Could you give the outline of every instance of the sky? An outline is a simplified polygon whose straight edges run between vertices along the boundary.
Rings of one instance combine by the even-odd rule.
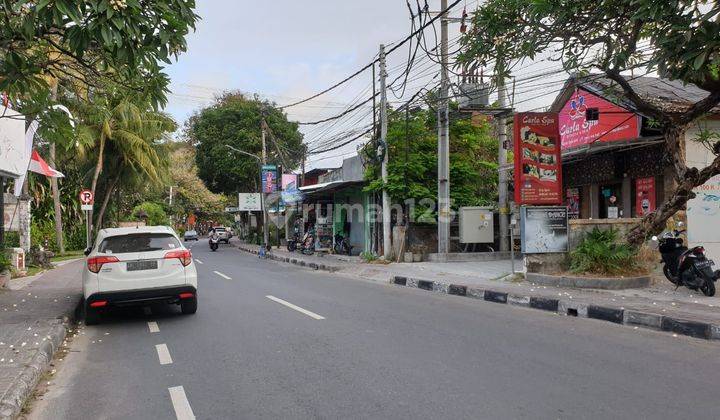
[[[171,93],[166,110],[181,124],[195,111],[211,103],[214,96],[226,90],[236,90],[261,96],[283,105],[316,93],[343,79],[374,59],[381,43],[391,45],[409,36],[411,20],[404,0],[330,0],[294,1],[283,0],[263,1],[198,0],[196,12],[201,17],[196,31],[188,36],[188,51],[166,69],[171,79]],[[313,121],[337,114],[347,107],[354,99],[371,97],[372,72],[367,71],[342,87],[305,104],[286,109],[289,119],[296,121]],[[301,127],[306,143],[320,142],[334,134],[358,128],[372,120],[370,108],[364,107],[336,124]],[[417,65],[404,94],[397,98],[389,93],[389,101],[399,104],[433,79],[440,67],[428,59],[420,49],[417,57],[426,59]],[[341,166],[342,159],[353,155],[358,144],[352,144],[334,151],[311,156],[307,168]],[[388,57],[389,80],[402,73],[408,58],[408,50],[404,45]],[[450,23],[451,52],[459,34],[459,24]],[[549,104],[555,95],[550,95],[544,98],[527,101],[523,106]],[[430,11],[439,11],[440,0],[429,0]],[[428,45],[434,46],[434,35],[430,29],[426,34]],[[469,13],[476,7],[477,0],[465,1]],[[450,14],[454,17],[461,15],[463,2]],[[540,87],[532,87],[534,96]],[[536,68],[547,67],[541,63]]]

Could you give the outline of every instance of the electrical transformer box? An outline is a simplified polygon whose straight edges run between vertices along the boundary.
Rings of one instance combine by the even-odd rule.
[[[459,210],[459,237],[460,243],[494,243],[494,236],[493,213],[491,207],[461,207]]]

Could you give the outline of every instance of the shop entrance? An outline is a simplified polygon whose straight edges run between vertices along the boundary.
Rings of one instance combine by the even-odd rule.
[[[599,218],[603,219],[614,218],[618,218],[622,217],[621,210],[623,208],[622,197],[622,183],[617,183],[618,184],[601,185],[599,189]]]

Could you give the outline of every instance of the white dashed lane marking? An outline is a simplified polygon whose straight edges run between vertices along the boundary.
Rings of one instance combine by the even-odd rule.
[[[278,303],[297,311],[317,320],[321,320],[325,319],[324,317],[315,313],[302,308],[284,300],[270,295],[265,296],[271,300]]]
[[[202,265],[203,264],[204,264],[201,260],[197,259],[195,259],[195,262]]]
[[[158,354],[159,360],[161,365],[171,364],[172,363],[172,359],[169,352],[168,348],[166,344],[160,344],[155,346]]]
[[[232,279],[228,276],[220,272],[216,271],[214,271],[214,273],[223,278],[229,280],[231,280]]]
[[[148,322],[148,326],[150,333],[156,333],[160,331],[157,322]]]
[[[168,388],[175,413],[178,420],[194,420],[195,418],[194,414],[190,405],[183,387],[181,386],[174,387]]]

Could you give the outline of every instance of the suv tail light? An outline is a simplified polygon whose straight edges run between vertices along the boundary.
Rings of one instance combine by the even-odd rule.
[[[118,258],[114,256],[96,256],[87,259],[87,264],[88,270],[94,273],[98,273],[104,264],[108,263],[112,263],[119,262]]]
[[[696,255],[703,255],[705,254],[705,250],[704,247],[700,246],[699,246],[695,248],[693,252]]]
[[[179,250],[171,251],[165,254],[164,259],[174,259],[176,258],[180,260],[183,266],[188,266],[192,261],[192,255],[189,250],[185,249],[186,250]]]

